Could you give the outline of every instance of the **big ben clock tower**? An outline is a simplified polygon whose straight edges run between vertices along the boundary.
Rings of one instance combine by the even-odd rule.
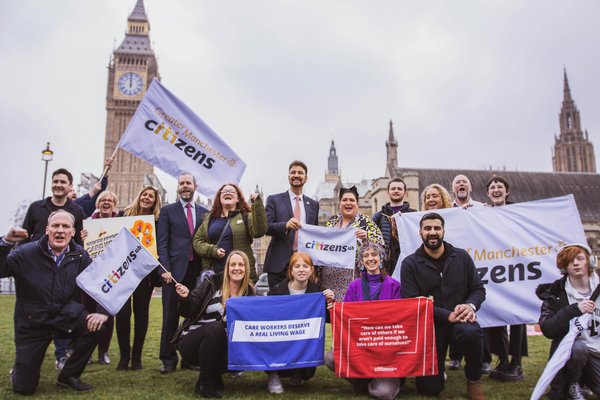
[[[105,141],[105,159],[111,156],[128,124],[154,77],[160,79],[157,62],[149,40],[149,22],[145,12],[143,0],[138,0],[127,21],[127,31],[124,39],[120,46],[114,50],[108,69],[108,80],[106,101],[107,119]],[[118,150],[110,173],[109,188],[117,194],[121,208],[127,206],[134,198],[137,192],[146,184],[154,184],[158,183],[153,173],[153,167],[149,164],[123,150]]]

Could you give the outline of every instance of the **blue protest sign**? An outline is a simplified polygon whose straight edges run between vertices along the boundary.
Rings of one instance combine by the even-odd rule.
[[[275,370],[311,367],[322,365],[324,361],[324,351],[325,299],[322,293],[311,293],[302,295],[240,297],[230,298],[227,302],[228,364],[229,370]]]

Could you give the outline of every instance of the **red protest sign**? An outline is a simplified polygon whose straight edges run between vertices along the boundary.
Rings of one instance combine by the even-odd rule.
[[[420,297],[410,299],[336,303],[331,310],[335,372],[338,377],[354,378],[428,376],[438,374],[433,317],[433,302],[429,299]]]

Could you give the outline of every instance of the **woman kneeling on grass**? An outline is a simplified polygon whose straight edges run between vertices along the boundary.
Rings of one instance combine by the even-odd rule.
[[[541,329],[545,337],[552,339],[550,351],[550,357],[554,353],[564,336],[568,333],[571,319],[587,313],[593,314],[598,310],[596,302],[589,298],[600,283],[599,275],[594,272],[595,260],[591,258],[591,251],[587,245],[579,244],[571,244],[563,247],[557,255],[556,263],[558,268],[564,276],[553,283],[539,285],[535,293],[543,301],[539,323]],[[588,328],[582,331],[573,344],[570,358],[551,383],[551,390],[548,395],[552,399],[563,399],[567,398],[581,400],[585,399],[580,383],[585,383],[596,395],[600,394],[600,337],[597,332],[598,326],[597,317],[593,317]]]
[[[343,300],[346,302],[380,300],[401,299],[400,284],[397,280],[387,275],[384,267],[385,249],[379,243],[369,242],[361,247],[359,257],[361,268],[361,277],[351,282]],[[398,394],[401,387],[401,378],[353,378],[349,380],[355,392],[367,392],[378,400],[393,400]],[[334,370],[334,362],[333,351],[328,351],[325,356],[325,363],[329,369]]]
[[[191,292],[182,284],[176,284],[176,290],[181,299],[178,306],[180,315],[186,318],[177,331],[173,340],[177,345],[183,360],[192,365],[200,365],[200,374],[195,387],[195,392],[206,398],[222,398],[218,390],[224,390],[221,374],[227,371],[227,341],[225,317],[225,305],[228,298],[242,296],[254,295],[254,289],[250,281],[250,266],[248,258],[244,252],[234,250],[228,256],[223,273],[211,276],[204,280]]]
[[[330,289],[322,290],[321,286],[315,282],[315,269],[309,254],[298,252],[293,254],[289,262],[288,271],[288,278],[281,282],[271,290],[269,291],[268,295],[296,295],[310,293],[323,292],[327,303],[331,303],[334,299],[334,293]],[[302,368],[274,371],[268,371],[269,376],[268,391],[272,394],[279,394],[285,392],[279,377],[289,377],[289,384],[297,387],[314,376],[316,369],[315,367]]]

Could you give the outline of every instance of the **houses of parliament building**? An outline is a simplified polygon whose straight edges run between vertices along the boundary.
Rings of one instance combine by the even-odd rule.
[[[356,185],[361,195],[359,202],[362,212],[371,216],[390,200],[387,195],[387,184],[393,177],[402,177],[407,186],[407,199],[413,208],[420,209],[420,195],[426,186],[436,182],[450,189],[454,177],[459,174],[467,175],[473,187],[473,197],[477,200],[483,201],[487,200],[486,187],[487,182],[494,174],[503,176],[510,184],[510,196],[512,202],[521,202],[573,194],[576,202],[589,245],[597,256],[600,252],[600,208],[598,204],[598,193],[600,193],[600,174],[597,174],[593,144],[589,141],[588,132],[582,129],[580,114],[572,97],[566,70],[563,79],[563,101],[559,116],[560,135],[555,136],[552,154],[553,172],[538,172],[450,169],[404,168],[399,166],[397,153],[398,143],[390,120],[388,136],[385,144],[387,149],[385,171],[383,177],[357,182],[348,182],[340,177],[335,146],[332,141],[329,152],[328,170],[325,174],[325,180],[319,184],[316,195],[320,205],[320,222],[327,220],[331,214],[337,213],[337,194],[340,187]]]

